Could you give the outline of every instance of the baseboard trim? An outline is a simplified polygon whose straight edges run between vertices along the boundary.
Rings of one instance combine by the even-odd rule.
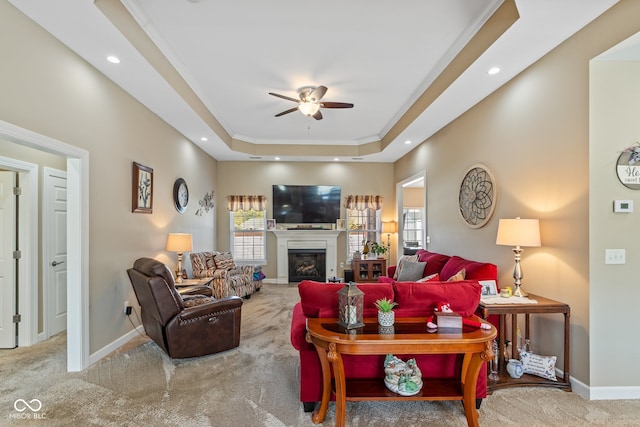
[[[144,334],[144,327],[140,325],[126,334],[117,339],[89,356],[89,366],[90,366],[102,359],[112,352],[116,350],[140,334]]]
[[[601,387],[590,387],[590,400],[623,400],[640,399],[640,387],[636,386],[603,386]]]
[[[578,380],[574,377],[570,375],[571,391],[585,399],[590,400],[623,400],[640,399],[640,387],[636,386],[611,386],[597,387],[590,386]],[[561,369],[556,369],[556,375],[560,378],[564,377]]]

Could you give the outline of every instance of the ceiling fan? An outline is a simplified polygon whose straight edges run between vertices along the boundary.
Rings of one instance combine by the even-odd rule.
[[[282,112],[275,115],[276,118],[298,110],[305,115],[320,120],[323,118],[320,108],[353,108],[354,104],[341,102],[325,102],[321,101],[327,90],[327,86],[305,86],[298,89],[299,100],[291,97],[275,93],[269,92],[270,95],[298,103],[296,107],[290,109]]]

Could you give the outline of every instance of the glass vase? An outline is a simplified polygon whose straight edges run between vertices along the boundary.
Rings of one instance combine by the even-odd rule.
[[[492,345],[493,358],[490,362],[490,367],[489,365],[490,373],[487,379],[494,381],[499,381],[498,369],[499,353],[497,340],[493,340]]]

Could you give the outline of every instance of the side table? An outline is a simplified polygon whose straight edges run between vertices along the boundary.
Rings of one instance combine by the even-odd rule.
[[[499,315],[499,361],[498,366],[499,380],[493,381],[488,379],[486,391],[491,392],[497,389],[518,386],[542,386],[553,387],[571,391],[570,376],[570,308],[567,304],[529,293],[528,298],[538,301],[536,304],[502,303],[495,304],[480,302],[476,314],[486,320],[491,315]],[[517,314],[525,314],[525,329],[523,339],[530,339],[530,314],[559,313],[564,314],[564,351],[563,358],[564,362],[563,373],[563,378],[558,378],[558,381],[553,381],[532,375],[524,374],[521,378],[515,379],[508,375],[505,364],[501,356],[505,354],[505,340],[506,314],[512,314],[511,328],[512,358],[519,359],[517,344]]]

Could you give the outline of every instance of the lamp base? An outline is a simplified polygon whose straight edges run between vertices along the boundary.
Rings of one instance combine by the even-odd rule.
[[[515,297],[527,297],[528,295],[527,293],[522,290],[520,285],[516,285],[515,287],[512,295]]]

